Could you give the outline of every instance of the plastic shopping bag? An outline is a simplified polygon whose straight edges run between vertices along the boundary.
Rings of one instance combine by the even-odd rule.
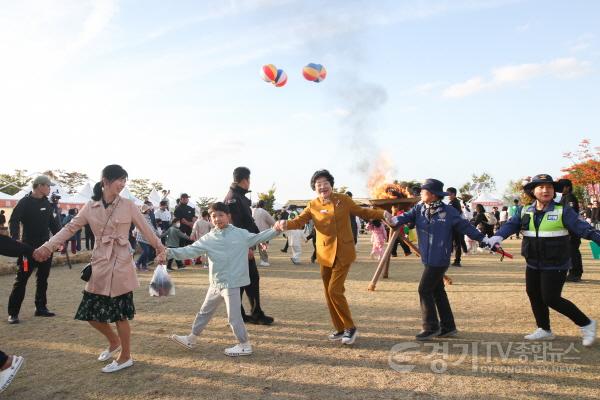
[[[171,296],[175,295],[175,287],[167,271],[166,266],[161,264],[157,266],[155,270],[151,281],[149,287],[149,292],[151,296],[163,297],[164,296]]]

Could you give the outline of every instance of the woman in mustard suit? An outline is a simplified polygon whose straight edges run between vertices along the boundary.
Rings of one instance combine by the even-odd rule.
[[[310,182],[312,190],[317,192],[318,197],[310,201],[302,213],[295,220],[279,221],[283,229],[300,229],[312,219],[316,232],[316,253],[324,286],[326,300],[335,330],[328,337],[331,341],[341,340],[343,344],[352,344],[356,339],[358,332],[352,319],[350,310],[344,294],[344,284],[351,265],[356,257],[354,240],[350,222],[350,216],[358,216],[364,220],[383,219],[389,220],[392,216],[387,211],[368,209],[360,207],[347,195],[333,192],[334,178],[327,170],[318,170],[313,175]]]

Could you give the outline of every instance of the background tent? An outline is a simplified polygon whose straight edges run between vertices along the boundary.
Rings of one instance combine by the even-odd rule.
[[[484,206],[491,207],[495,206],[500,207],[505,203],[501,200],[493,196],[489,193],[485,192],[481,192],[479,196],[474,199],[472,199],[470,203],[473,207],[477,204],[480,204]]]
[[[125,198],[132,200],[135,204],[139,206],[143,205],[143,201],[134,196],[130,191],[127,186],[121,191],[120,195]]]
[[[152,203],[155,208],[158,208],[161,200],[161,196],[160,195],[154,187],[148,196],[148,198]]]

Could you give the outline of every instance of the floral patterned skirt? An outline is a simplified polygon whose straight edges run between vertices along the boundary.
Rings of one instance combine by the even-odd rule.
[[[105,322],[114,322],[128,320],[134,319],[135,309],[133,301],[133,292],[129,292],[116,297],[111,297],[83,291],[83,297],[75,316],[75,320]]]

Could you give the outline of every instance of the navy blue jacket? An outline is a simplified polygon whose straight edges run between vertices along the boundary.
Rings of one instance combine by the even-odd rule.
[[[453,230],[463,235],[465,234],[474,240],[481,241],[485,235],[473,227],[467,220],[463,219],[456,209],[449,205],[443,204],[442,209],[437,213],[432,216],[431,221],[425,216],[425,208],[423,203],[419,203],[410,210],[400,216],[394,218],[395,223],[400,225],[410,223],[415,225],[418,237],[418,244],[421,255],[422,263],[427,266],[434,267],[449,267],[452,249]]]
[[[563,224],[569,231],[570,235],[591,240],[600,245],[600,232],[596,230],[588,223],[580,219],[578,214],[570,206],[563,206],[562,219]],[[510,218],[494,235],[505,238],[520,231],[521,229],[521,214],[519,213]],[[528,267],[536,269],[569,269],[571,265],[570,258],[564,265],[554,266],[540,265],[526,260]],[[546,212],[553,211],[557,203],[551,202],[544,211]],[[535,202],[531,205],[525,206],[525,210],[535,212]]]

